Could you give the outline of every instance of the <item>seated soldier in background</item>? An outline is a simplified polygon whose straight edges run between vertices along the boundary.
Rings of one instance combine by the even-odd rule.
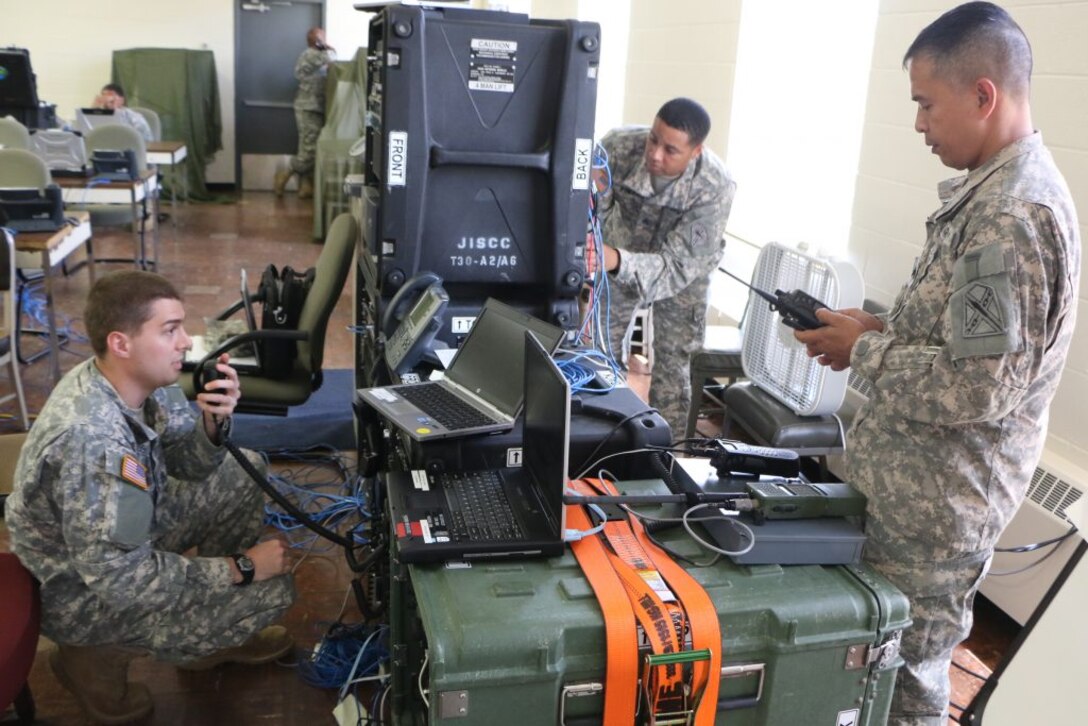
[[[113,110],[115,116],[134,129],[142,136],[147,143],[153,142],[153,133],[146,119],[138,112],[126,106],[126,98],[123,88],[118,84],[111,83],[104,86],[94,100],[93,105],[96,108]]]

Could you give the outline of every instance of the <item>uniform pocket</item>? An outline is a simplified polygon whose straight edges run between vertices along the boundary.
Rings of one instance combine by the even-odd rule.
[[[107,456],[107,470],[114,475],[113,483],[115,505],[112,512],[113,522],[110,537],[113,542],[123,547],[135,548],[149,540],[154,511],[154,504],[149,488],[146,472],[136,458],[130,454]]]
[[[1014,266],[1011,255],[999,242],[972,250],[958,259],[953,266],[953,291],[949,303],[952,327],[949,346],[953,360],[981,356],[1000,355],[1023,350],[1019,306],[1015,297]]]

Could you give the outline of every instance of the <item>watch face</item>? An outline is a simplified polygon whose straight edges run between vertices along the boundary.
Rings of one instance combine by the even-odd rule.
[[[250,572],[254,570],[254,565],[251,559],[246,556],[242,555],[235,560],[240,571],[245,572]]]

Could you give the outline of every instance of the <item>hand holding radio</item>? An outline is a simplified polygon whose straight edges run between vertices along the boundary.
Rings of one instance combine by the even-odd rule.
[[[815,358],[822,365],[828,366],[835,371],[842,371],[849,367],[851,354],[855,344],[860,336],[869,330],[881,330],[883,326],[879,319],[859,311],[851,310],[838,312],[829,310],[819,310],[815,313],[822,324],[820,328],[809,330],[795,330],[794,337],[800,342],[805,345],[809,356]],[[855,312],[869,317],[860,320]],[[873,321],[879,326],[875,328]]]

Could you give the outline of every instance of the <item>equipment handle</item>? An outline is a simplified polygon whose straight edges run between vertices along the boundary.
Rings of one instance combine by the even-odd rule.
[[[450,150],[435,146],[431,148],[430,163],[432,167],[457,165],[466,166],[488,166],[535,169],[545,172],[550,170],[550,154],[544,152],[526,153],[460,151]]]

